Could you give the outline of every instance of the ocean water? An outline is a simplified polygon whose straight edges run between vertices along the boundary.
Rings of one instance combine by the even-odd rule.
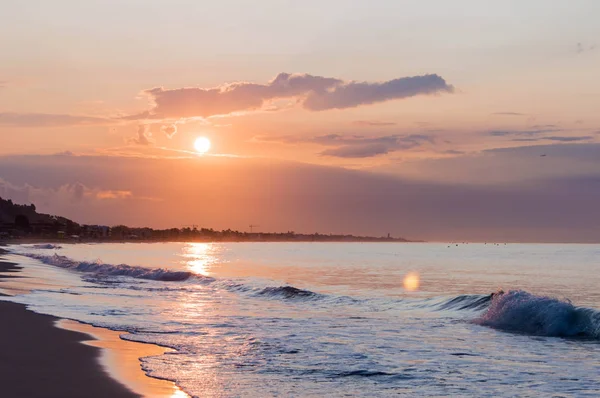
[[[123,331],[122,338],[172,347],[177,351],[141,360],[148,375],[172,380],[194,397],[479,396],[600,397],[600,311],[600,245],[459,244],[423,243],[129,243],[119,244],[11,245],[12,259],[22,263],[32,291],[18,291],[10,300],[28,304],[32,310]],[[412,283],[405,285],[406,275],[412,275]],[[414,274],[420,278],[417,290]]]

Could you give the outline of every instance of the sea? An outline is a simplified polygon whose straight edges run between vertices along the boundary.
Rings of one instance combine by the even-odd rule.
[[[2,299],[26,304],[31,310],[123,332],[120,338],[174,348],[163,355],[141,359],[144,371],[151,377],[171,380],[193,397],[351,397],[430,396],[441,397],[600,397],[600,245],[514,244],[492,243],[260,243],[125,243],[9,245],[10,259],[23,265],[28,289],[17,289]]]

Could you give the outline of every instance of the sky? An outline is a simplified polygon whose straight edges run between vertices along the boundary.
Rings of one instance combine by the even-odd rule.
[[[257,223],[263,230],[405,236],[412,239],[600,242],[600,140],[600,81],[597,70],[600,63],[600,3],[594,0],[446,1],[423,0],[217,1],[36,1],[5,4],[0,17],[0,196],[35,204],[44,212],[60,214],[87,223],[166,227],[189,225],[245,230]],[[193,149],[197,137],[208,137],[212,148],[203,155]]]

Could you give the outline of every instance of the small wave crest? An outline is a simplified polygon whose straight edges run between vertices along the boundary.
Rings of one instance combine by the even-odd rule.
[[[459,296],[449,299],[441,303],[436,305],[438,309],[443,310],[481,310],[487,307],[490,303],[492,295],[459,295]]]
[[[52,255],[24,254],[28,257],[36,259],[50,265],[86,273],[93,273],[97,275],[108,276],[126,276],[134,278],[141,279],[164,281],[185,281],[195,274],[185,271],[174,271],[161,268],[148,268],[137,266],[132,266],[123,264],[117,265],[106,264],[99,262],[75,261],[67,257],[56,254]]]
[[[488,310],[472,322],[474,323],[506,331],[535,335],[558,337],[600,339],[600,312],[587,308],[577,307],[568,301],[545,296],[538,296],[522,290],[514,290],[493,295]]]
[[[300,289],[292,286],[286,285],[288,286],[270,287],[266,287],[258,291],[256,294],[260,296],[276,297],[288,299],[293,299],[297,298],[306,299],[315,299],[321,297],[321,295],[317,293],[308,290]]]

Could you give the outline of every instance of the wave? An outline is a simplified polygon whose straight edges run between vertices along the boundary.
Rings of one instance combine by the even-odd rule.
[[[501,330],[520,333],[543,336],[578,338],[600,339],[600,312],[592,309],[573,306],[571,302],[551,297],[535,295],[521,290],[513,290],[506,293],[502,292],[492,295],[489,306],[481,316],[473,321],[477,324]]]
[[[480,310],[484,309],[488,307],[491,301],[493,294],[489,295],[460,295],[456,297],[449,299],[435,305],[439,310]]]
[[[205,283],[214,283],[216,287],[229,291],[243,293],[270,298],[291,299],[299,298],[304,299],[316,299],[325,296],[321,294],[287,285],[287,286],[257,288],[239,282],[227,280],[217,280],[211,277],[199,275],[188,271],[176,271],[160,268],[149,268],[124,264],[116,265],[106,264],[99,261],[77,261],[62,255],[45,255],[34,253],[18,253],[21,255],[38,260],[46,264],[84,273],[91,273],[94,277],[101,276],[124,276],[133,278],[169,282],[180,282],[192,279]],[[129,286],[133,289],[160,291],[170,288],[136,287]],[[115,281],[105,280],[95,280],[99,283],[115,283]]]
[[[195,274],[185,271],[173,271],[161,268],[154,268],[154,269],[137,266],[132,266],[124,264],[117,265],[105,264],[98,261],[94,262],[83,261],[79,262],[57,254],[51,255],[42,255],[29,253],[24,255],[28,257],[36,259],[46,264],[86,273],[91,273],[102,276],[126,276],[134,278],[141,279],[164,281],[185,281]]]
[[[32,246],[31,247],[31,248],[38,249],[62,249],[62,246],[54,244],[36,244]]]
[[[292,286],[286,285],[288,286],[271,287],[267,287],[260,290],[255,294],[260,296],[277,297],[288,299],[300,298],[305,299],[314,299],[322,297],[323,295],[308,290],[300,289]]]
[[[449,298],[433,298],[415,301],[404,299],[390,301],[385,299],[386,304],[383,309],[414,308],[428,309],[432,311],[463,311],[478,312],[479,316],[470,322],[499,330],[532,335],[575,338],[600,339],[600,312],[593,309],[574,306],[571,302],[551,297],[535,295],[521,290],[513,290],[505,293],[501,291],[487,295],[461,295]],[[34,253],[18,253],[47,264],[67,269],[90,274],[94,277],[111,276],[122,276],[141,279],[169,282],[181,282],[191,279],[200,283],[209,283],[216,288],[251,296],[270,299],[307,301],[324,300],[328,303],[345,305],[364,304],[375,305],[374,310],[382,308],[378,299],[358,299],[345,296],[331,296],[295,287],[290,285],[280,286],[256,287],[242,282],[223,279],[219,280],[187,271],[176,271],[160,268],[148,268],[123,264],[117,265],[105,264],[101,262],[76,261],[62,255],[45,255]],[[97,282],[116,282],[100,278]],[[139,289],[153,288],[144,286]]]

